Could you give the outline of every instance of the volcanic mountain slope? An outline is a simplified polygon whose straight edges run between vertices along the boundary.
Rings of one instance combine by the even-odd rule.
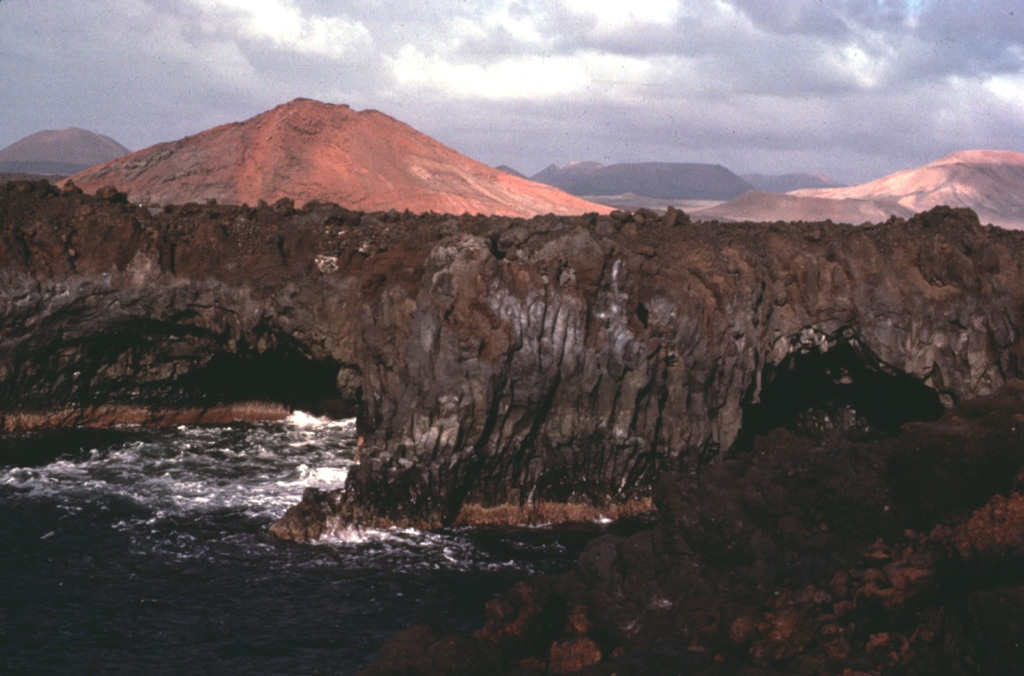
[[[110,137],[78,128],[69,128],[61,130],[44,130],[26,137],[0,150],[0,173],[25,173],[69,175],[122,156],[131,151]]]
[[[798,196],[837,199],[869,199],[895,202],[913,211],[922,211],[938,205],[972,208],[982,221],[1009,228],[1024,229],[1024,153],[989,150],[969,150],[955,153],[920,167],[895,173],[864,184],[842,188],[803,190],[792,193]]]
[[[555,186],[575,195],[588,196],[612,196],[630,193],[649,198],[687,200],[728,200],[754,188],[750,184],[723,166],[710,164],[653,162],[604,165],[594,162],[576,162],[560,168],[553,164],[530,178]]]
[[[176,204],[214,199],[222,203],[246,204],[290,198],[300,206],[310,201],[328,201],[363,211],[406,209],[416,212],[479,213],[516,216],[605,212],[609,210],[546,185],[532,182],[472,160],[387,115],[371,110],[358,112],[348,107],[299,98],[245,121],[221,126],[179,140],[159,144],[71,177],[75,184],[89,193],[109,184],[128,194],[132,201]]]
[[[508,173],[521,178],[527,178],[525,175],[509,166],[505,165],[499,165],[495,168],[506,173]]]

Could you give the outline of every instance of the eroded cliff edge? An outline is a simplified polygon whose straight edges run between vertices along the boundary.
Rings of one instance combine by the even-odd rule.
[[[1024,376],[1022,234],[981,226],[971,211],[942,209],[876,226],[816,224],[692,224],[678,211],[517,219],[388,212],[369,215],[315,203],[296,211],[287,201],[261,207],[196,205],[149,210],[128,204],[112,190],[97,199],[36,182],[0,186],[0,308],[0,413],[5,430],[51,425],[199,420],[268,415],[288,407],[357,414],[368,442],[343,491],[312,491],[274,529],[282,537],[315,537],[337,522],[438,524],[496,518],[521,521],[546,505],[593,505],[603,509],[645,504],[657,477],[751,443],[753,435],[780,426],[818,437],[894,431],[906,420],[936,418],[944,405],[991,392],[1009,378]]]

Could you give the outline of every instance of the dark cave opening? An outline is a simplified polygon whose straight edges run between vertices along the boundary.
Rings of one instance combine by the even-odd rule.
[[[352,415],[356,405],[356,401],[347,401],[338,390],[338,364],[332,360],[313,359],[288,346],[276,346],[260,353],[242,352],[217,354],[203,367],[188,374],[179,384],[185,392],[199,393],[206,400],[216,402],[245,401],[268,401],[280,403],[290,408],[333,417]]]
[[[159,408],[206,407],[239,402],[267,402],[334,418],[357,415],[361,400],[360,373],[356,366],[312,355],[304,344],[281,332],[262,333],[259,347],[246,340],[227,343],[221,335],[186,325],[162,322],[140,321],[123,324],[119,330],[76,343],[64,343],[58,349],[37,353],[35,360],[26,360],[21,369],[30,394],[20,402],[45,408],[62,399],[80,405],[132,404]],[[0,400],[7,393],[0,389]]]
[[[912,376],[886,368],[854,338],[822,340],[821,346],[804,346],[790,353],[780,364],[764,368],[759,401],[745,404],[742,430],[733,449],[738,451],[749,450],[755,437],[765,435],[773,429],[783,428],[795,434],[820,441],[842,438],[863,439],[893,436],[905,422],[936,420],[944,410],[937,392]]]

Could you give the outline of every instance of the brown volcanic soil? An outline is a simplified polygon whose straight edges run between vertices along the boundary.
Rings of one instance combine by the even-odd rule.
[[[808,222],[830,220],[835,222],[856,224],[885,221],[891,216],[908,217],[914,214],[912,210],[895,202],[872,199],[838,199],[780,194],[757,191],[749,191],[739,197],[719,205],[693,211],[690,216],[700,220],[757,221],[804,221]]]
[[[176,204],[214,199],[222,203],[255,204],[261,200],[271,203],[287,196],[300,206],[312,201],[332,201],[345,207],[367,211],[396,209],[416,212],[475,213],[515,216],[596,212],[607,213],[611,209],[579,199],[547,185],[532,182],[472,160],[387,115],[373,110],[358,112],[348,107],[298,98],[248,120],[222,126],[176,141],[159,144],[73,176],[74,183],[89,193],[109,184],[129,194],[131,201]]]
[[[970,150],[955,153],[921,167],[895,173],[867,183],[852,187],[795,191],[794,195],[805,197],[894,201],[913,211],[923,211],[939,205],[971,208],[977,213],[981,221],[1013,229],[1024,229],[1024,153],[988,150]]]

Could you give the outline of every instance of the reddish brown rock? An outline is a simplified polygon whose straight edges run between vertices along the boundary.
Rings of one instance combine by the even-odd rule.
[[[7,433],[21,433],[42,430],[73,427],[89,427],[104,428],[122,425],[140,425],[150,427],[171,427],[183,425],[223,425],[239,422],[278,421],[288,417],[290,410],[281,404],[270,402],[234,402],[204,407],[158,407],[106,404],[84,407],[57,408],[37,411],[22,410],[6,414],[0,412],[0,431]]]
[[[473,635],[476,640],[497,646],[505,660],[511,662],[544,652],[561,631],[565,618],[564,601],[546,586],[521,583],[486,604],[487,621],[485,625]]]
[[[977,510],[953,533],[952,543],[960,557],[966,561],[981,563],[1020,561],[1024,560],[1024,495],[1014,493],[1010,496],[996,495],[985,505]]]
[[[428,626],[416,626],[399,633],[382,649],[373,664],[365,670],[359,672],[360,676],[435,676],[441,674],[453,676],[475,676],[498,673],[501,668],[496,652],[488,647],[456,634],[440,635]]]
[[[598,645],[592,640],[588,638],[574,638],[554,643],[550,649],[547,670],[548,674],[556,674],[560,675],[577,673],[587,667],[599,663],[603,657]]]
[[[291,507],[284,516],[272,524],[269,529],[270,534],[285,540],[300,541],[316,541],[327,531],[329,516],[329,509],[325,509],[325,504],[316,498],[317,494],[315,489],[307,488],[300,503]]]

